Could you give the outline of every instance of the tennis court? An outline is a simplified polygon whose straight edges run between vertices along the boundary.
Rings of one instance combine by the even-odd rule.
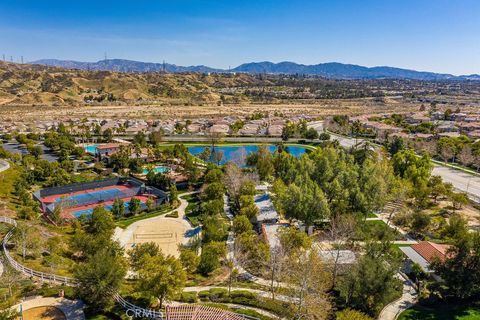
[[[62,194],[58,194],[42,198],[42,202],[47,203],[55,203],[64,200],[70,203],[74,203],[83,204],[90,202],[96,202],[108,199],[122,198],[130,192],[134,191],[135,187],[127,185],[112,185],[114,186],[100,187],[102,188],[89,189],[70,193]]]
[[[64,214],[69,214],[74,217],[78,218],[82,215],[86,215],[88,216],[92,214],[95,207],[99,206],[99,205],[103,206],[106,210],[111,210],[113,206],[114,200],[109,201],[102,203],[97,203],[85,206],[81,206],[72,208],[65,210]],[[140,200],[140,206],[142,210],[146,208],[146,202],[149,198],[146,196],[136,196],[134,197]],[[126,198],[118,198],[125,202],[124,203],[125,212],[128,212],[128,208],[131,198],[130,196]]]

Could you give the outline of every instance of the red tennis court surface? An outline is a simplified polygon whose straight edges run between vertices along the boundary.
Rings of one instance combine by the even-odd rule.
[[[93,193],[102,191],[115,189],[121,191],[126,191],[134,188],[134,187],[127,185],[112,185],[114,186],[110,186],[98,188],[83,190],[81,191],[68,193],[60,194],[53,195],[41,198],[41,201],[48,204],[48,203],[52,203],[63,197],[71,197],[77,195],[85,194],[89,193]]]

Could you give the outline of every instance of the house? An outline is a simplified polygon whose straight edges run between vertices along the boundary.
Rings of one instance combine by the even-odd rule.
[[[471,131],[467,133],[467,135],[469,138],[476,139],[480,139],[480,130],[474,130],[476,131]]]
[[[227,124],[214,124],[209,128],[209,132],[211,133],[224,134],[228,134],[230,131],[230,126]]]
[[[379,138],[384,138],[391,134],[396,133],[402,132],[402,128],[397,127],[387,124],[384,123],[367,121],[363,124],[364,128],[374,130]]]
[[[458,132],[459,130],[455,125],[451,124],[442,124],[437,127],[436,130],[438,133],[449,132]]]
[[[444,113],[439,111],[436,111],[431,113],[430,119],[435,121],[438,120],[443,120],[445,118],[445,114]]]
[[[405,267],[407,273],[409,273],[412,265],[414,263],[418,264],[425,273],[430,274],[437,280],[441,280],[439,277],[434,275],[434,271],[430,267],[430,265],[434,260],[439,259],[443,262],[446,258],[450,245],[441,244],[437,244],[429,241],[423,241],[411,246],[400,247],[400,250],[408,257],[408,261]]]
[[[259,214],[254,218],[253,225],[254,223],[259,230],[261,225],[269,223],[270,224],[276,224],[279,220],[279,215],[274,207],[273,203],[269,195],[265,193],[261,195],[256,195],[254,198],[254,202],[259,210]]]
[[[410,124],[419,124],[425,122],[429,122],[430,120],[431,119],[427,116],[423,114],[416,113],[411,115],[410,115],[405,118],[405,121]]]
[[[444,137],[457,138],[461,136],[459,132],[443,132],[438,134],[439,137]]]
[[[278,137],[282,135],[282,131],[283,131],[284,124],[271,124],[268,128],[266,134],[269,136]]]

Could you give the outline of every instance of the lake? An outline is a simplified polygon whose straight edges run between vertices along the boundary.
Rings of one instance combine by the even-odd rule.
[[[254,153],[258,151],[260,145],[240,145],[236,146],[216,146],[214,151],[223,153],[223,157],[220,163],[222,165],[230,161],[235,163],[240,166],[245,166],[245,160],[248,154]],[[296,157],[298,157],[306,153],[307,149],[306,147],[298,146],[285,146],[285,150]],[[211,149],[211,146],[196,146],[194,147],[188,147],[188,150],[192,155],[197,156],[203,152],[207,148]],[[277,151],[277,146],[273,145],[267,145],[269,152],[273,154]],[[214,162],[213,153],[212,153],[211,161]]]

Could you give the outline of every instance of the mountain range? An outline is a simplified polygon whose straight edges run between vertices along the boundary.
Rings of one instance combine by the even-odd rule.
[[[264,62],[258,62],[246,63],[230,70],[214,68],[202,65],[192,66],[178,66],[174,64],[144,62],[120,59],[115,59],[101,60],[97,62],[84,62],[68,60],[46,59],[31,62],[31,63],[72,69],[104,71],[131,72],[137,72],[141,73],[152,72],[159,72],[180,73],[184,72],[207,73],[224,73],[231,72],[261,74],[265,73],[270,74],[299,74],[304,75],[319,76],[331,79],[405,79],[434,81],[447,80],[475,80],[480,81],[480,75],[476,74],[456,76],[451,74],[447,74],[419,71],[385,66],[369,67],[334,62],[311,65],[307,65],[290,62],[285,62],[275,63],[266,61]]]

